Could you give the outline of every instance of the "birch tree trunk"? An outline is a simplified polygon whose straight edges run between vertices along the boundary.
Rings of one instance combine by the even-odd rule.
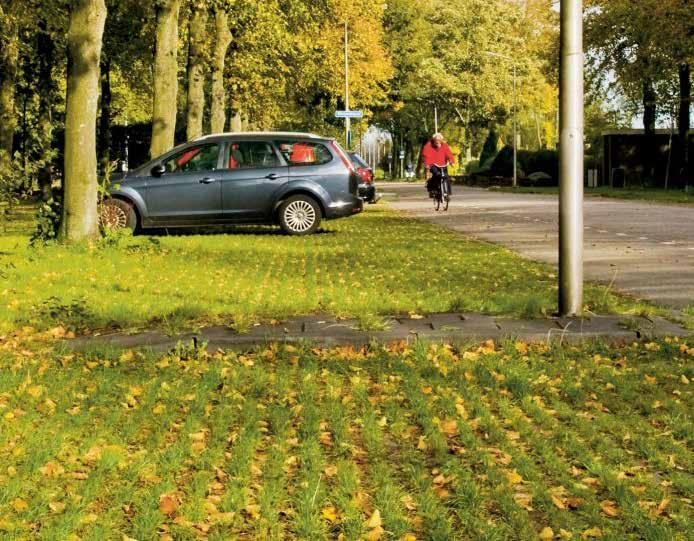
[[[687,178],[690,171],[689,140],[689,132],[691,127],[690,116],[690,109],[692,101],[691,91],[692,87],[691,82],[691,70],[690,65],[685,63],[681,65],[679,71],[680,93],[680,103],[678,119],[678,133],[680,141],[681,154],[680,175],[682,179],[686,180],[686,185],[691,179]]]
[[[99,68],[103,34],[107,11],[104,0],[75,0],[72,4],[67,38],[68,48],[67,102],[66,107],[64,203],[59,235],[60,240],[65,243],[75,243],[94,238],[98,233],[97,200],[97,185],[96,128],[99,88]]]
[[[205,60],[206,30],[208,13],[206,4],[196,3],[193,7],[194,12],[189,27],[188,85],[187,106],[187,140],[195,139],[203,134],[203,121],[205,98],[204,88],[205,78],[204,68]]]
[[[224,84],[224,78],[226,55],[232,39],[231,33],[229,29],[228,18],[227,12],[221,8],[215,8],[214,16],[215,16],[216,37],[214,51],[212,78],[211,123],[211,129],[212,133],[218,133],[224,131],[226,123],[226,92]]]
[[[154,89],[152,131],[152,137],[150,151],[152,157],[159,156],[174,146],[177,106],[178,72],[177,52],[178,46],[178,23],[181,0],[159,0],[156,5],[156,43],[154,77]]]

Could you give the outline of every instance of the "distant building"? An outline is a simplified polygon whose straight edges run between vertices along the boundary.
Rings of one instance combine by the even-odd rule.
[[[667,177],[668,187],[683,187],[688,184],[694,186],[693,164],[694,160],[694,130],[689,132],[689,168],[685,171],[682,165],[682,154],[678,132],[673,133],[668,129],[656,130],[655,141],[649,146],[644,129],[624,129],[603,132],[603,152],[602,184],[616,187],[633,186],[642,186],[663,187]],[[670,143],[672,148],[670,153]]]

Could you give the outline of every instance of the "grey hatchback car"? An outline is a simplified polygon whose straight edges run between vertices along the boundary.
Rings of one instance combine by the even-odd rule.
[[[359,178],[349,157],[335,140],[314,135],[283,132],[252,132],[209,135],[186,143],[111,182],[114,187],[101,209],[100,218],[102,225],[114,228],[144,229],[149,228],[202,226],[236,223],[279,224],[287,234],[304,235],[316,232],[322,219],[333,219],[357,214],[363,210],[363,204],[357,195]]]

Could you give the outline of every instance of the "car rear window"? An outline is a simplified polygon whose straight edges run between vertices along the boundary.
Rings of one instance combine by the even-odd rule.
[[[370,167],[358,154],[354,153],[353,152],[350,156],[353,162],[357,167],[364,168],[368,168]]]
[[[333,156],[329,149],[324,145],[320,143],[301,141],[277,141],[277,145],[286,161],[291,166],[322,165],[333,161]]]

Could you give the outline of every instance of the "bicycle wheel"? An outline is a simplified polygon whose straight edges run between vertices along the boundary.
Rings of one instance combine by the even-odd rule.
[[[440,198],[441,202],[440,206],[441,206],[443,211],[447,211],[449,203],[449,196],[446,184],[445,178],[442,177],[441,181],[440,192]]]
[[[433,201],[434,201],[434,207],[436,211],[439,211],[441,207],[442,203],[442,197],[440,192],[436,192],[438,193],[435,193]]]

